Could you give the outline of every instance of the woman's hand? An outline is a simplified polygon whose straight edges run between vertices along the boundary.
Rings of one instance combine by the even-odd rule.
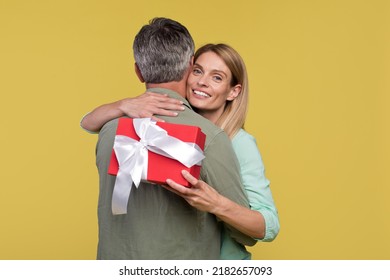
[[[182,101],[172,98],[165,94],[161,94],[149,92],[145,92],[139,96],[132,98],[123,99],[112,103],[101,105],[83,117],[80,123],[81,127],[92,132],[98,132],[104,124],[113,119],[124,116],[128,116],[134,118],[144,118],[149,117],[157,121],[165,121],[152,115],[156,114],[166,116],[176,116],[179,114],[174,111],[183,111],[185,108]]]
[[[189,204],[199,210],[208,212],[214,214],[223,221],[243,233],[253,237],[261,239],[265,237],[265,222],[264,218],[260,212],[249,209],[239,205],[218,193],[217,191],[206,183],[193,177],[188,171],[183,170],[181,175],[193,186],[190,188],[185,187],[169,179],[165,180],[168,186],[162,186],[165,188],[184,198]]]
[[[178,111],[183,111],[185,108],[182,101],[170,97],[166,94],[161,94],[150,92],[146,92],[141,95],[133,98],[127,98],[119,101],[118,108],[123,114],[133,118],[151,118],[157,121],[165,121],[161,119],[154,116],[155,115],[169,116],[174,117],[178,115]]]
[[[167,179],[166,182],[169,186],[163,186],[167,189],[173,192],[182,197],[192,206],[199,210],[208,212],[213,213],[218,206],[221,199],[221,195],[213,188],[206,183],[193,177],[188,171],[183,170],[182,173],[183,177],[193,186],[189,188],[177,183],[170,179]]]

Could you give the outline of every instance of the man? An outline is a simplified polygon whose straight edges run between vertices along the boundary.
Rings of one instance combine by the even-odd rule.
[[[158,185],[142,182],[138,188],[132,188],[126,215],[113,215],[111,209],[112,194],[116,176],[107,175],[118,119],[116,119],[104,125],[100,131],[97,147],[97,166],[99,171],[100,183],[99,204],[98,208],[99,230],[98,259],[219,259],[220,247],[221,224],[214,215],[193,208],[181,197]],[[186,81],[191,69],[194,50],[194,43],[187,29],[178,22],[164,18],[155,18],[147,25],[143,26],[135,38],[133,48],[136,65],[136,72],[141,81],[146,83],[148,91],[165,94],[181,100],[187,108],[174,118],[158,116],[170,122],[199,126],[206,135],[206,142],[204,151],[206,158],[202,161],[201,179],[213,186],[218,186],[217,191],[235,202],[248,207],[248,203],[241,184],[238,165],[228,137],[222,130],[194,112],[185,99]],[[241,243],[247,245],[252,245],[256,242],[251,238],[230,227],[231,236]]]

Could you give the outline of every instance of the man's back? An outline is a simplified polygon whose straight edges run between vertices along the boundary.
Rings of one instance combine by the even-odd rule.
[[[113,120],[105,125],[99,134],[99,141],[97,145],[97,162],[100,178],[100,188],[98,214],[99,218],[99,236],[98,259],[219,259],[220,253],[220,245],[221,225],[216,219],[214,215],[198,210],[189,205],[184,199],[158,185],[143,183],[137,188],[133,187],[128,204],[127,214],[114,216],[111,211],[111,200],[115,177],[107,174],[107,170],[112,149],[118,120]],[[240,184],[237,162],[228,137],[221,130],[205,119],[195,113],[187,107],[177,118],[164,118],[170,122],[199,126],[206,135],[205,155],[206,157],[202,164],[201,178],[215,188],[223,195],[244,206],[248,206],[246,198]],[[249,245],[254,244],[253,240],[233,230],[232,236]],[[175,92],[157,88],[148,90],[163,93],[167,93],[171,96],[186,101]]]

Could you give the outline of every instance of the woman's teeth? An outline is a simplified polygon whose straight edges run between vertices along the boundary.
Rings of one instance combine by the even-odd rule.
[[[201,91],[198,91],[194,90],[194,92],[197,96],[198,95],[206,97],[210,97],[211,96]]]

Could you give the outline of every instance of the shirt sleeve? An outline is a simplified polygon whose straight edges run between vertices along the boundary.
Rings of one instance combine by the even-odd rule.
[[[215,188],[220,194],[240,205],[249,208],[249,203],[243,186],[241,182],[240,171],[237,159],[230,140],[226,134],[221,132],[216,135],[209,143],[208,147],[205,150],[205,158],[202,163],[201,178],[211,186]],[[244,245],[251,246],[256,245],[257,240],[249,236],[242,233],[233,227],[225,223],[225,226],[231,238]]]
[[[265,220],[266,232],[264,238],[259,240],[268,242],[274,240],[279,232],[280,227],[278,213],[275,205],[270,187],[270,182],[265,176],[265,170],[261,155],[254,137],[242,130],[233,139],[232,143],[239,162],[241,175],[244,187],[247,194],[251,210],[259,211],[263,216]]]

